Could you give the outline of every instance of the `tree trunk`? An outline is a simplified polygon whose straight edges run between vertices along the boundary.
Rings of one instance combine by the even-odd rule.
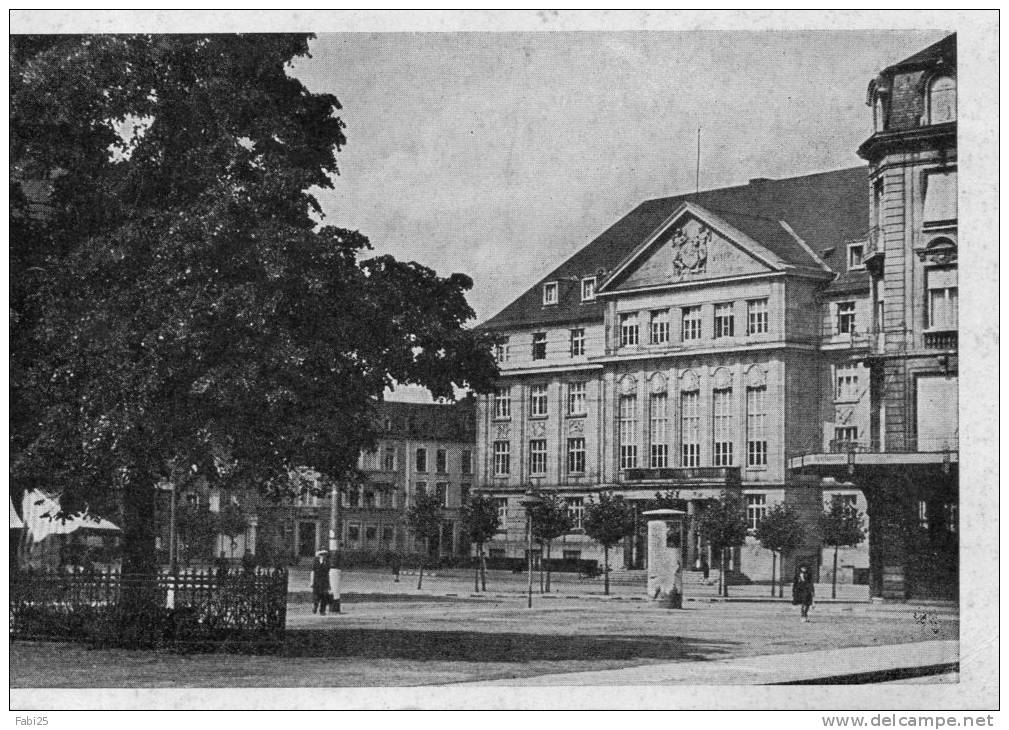
[[[125,645],[139,647],[152,644],[158,640],[160,607],[157,580],[158,569],[155,551],[155,515],[156,477],[144,471],[129,482],[123,493],[124,542],[121,584],[119,638]]]
[[[777,573],[776,574],[777,562],[777,552],[772,550],[772,571],[771,592],[771,596],[774,598]]]
[[[478,553],[476,561],[474,567],[474,592],[479,592],[479,583],[481,563],[480,557],[482,550],[478,545]]]
[[[482,591],[486,593],[486,560],[484,552],[482,545],[481,544],[480,551],[480,565],[481,581]]]
[[[428,540],[426,537],[424,540],[424,551],[421,557],[417,588],[419,591],[422,587],[422,584],[424,567],[428,550]]]
[[[549,564],[551,549],[552,541],[548,541],[546,547],[546,552],[548,564],[547,563],[546,582],[546,592],[549,593],[551,592],[551,572]]]
[[[604,595],[609,595],[609,572],[608,551],[608,547],[604,547]]]
[[[721,577],[722,595],[724,597],[728,597],[728,588],[726,572],[726,556],[725,554],[726,548],[722,547],[720,551],[720,560],[721,566],[720,573]]]
[[[836,598],[837,570],[838,551],[838,547],[836,544],[835,547],[833,557],[832,585],[831,595],[832,599]]]
[[[783,597],[784,577],[784,552],[781,552],[781,558],[780,569],[778,583],[778,598]]]
[[[545,584],[543,553],[544,554],[543,544],[541,541],[540,545],[541,549],[541,556],[539,569],[540,589],[540,593],[543,594],[544,592]]]

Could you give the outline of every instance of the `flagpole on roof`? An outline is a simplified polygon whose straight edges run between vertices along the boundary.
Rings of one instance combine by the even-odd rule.
[[[699,175],[701,151],[701,127],[698,125],[697,132],[697,144],[696,155],[695,178],[695,194],[699,192]]]

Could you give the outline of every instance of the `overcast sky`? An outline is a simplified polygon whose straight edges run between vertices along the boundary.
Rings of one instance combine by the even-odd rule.
[[[417,261],[445,275],[460,270],[475,279],[469,299],[480,321],[494,314],[644,199],[687,192],[694,188],[698,125],[701,129],[701,189],[746,183],[752,177],[788,177],[861,164],[854,151],[870,132],[870,110],[864,103],[867,84],[881,69],[946,36],[946,31],[676,32],[376,33],[322,34],[311,45],[312,58],[299,60],[293,71],[311,90],[335,93],[342,105],[348,143],[340,154],[335,189],[319,194],[329,224],[361,230],[378,252]],[[426,400],[426,391],[400,391],[397,398]]]
[[[843,32],[389,33],[321,34],[312,44],[312,58],[299,61],[293,72],[314,91],[332,92],[341,100],[348,143],[339,156],[340,176],[320,198],[330,224],[361,230],[379,252],[428,265],[444,275],[457,270],[469,274],[476,284],[469,298],[480,320],[488,318],[644,199],[691,191],[695,185],[696,127],[702,126],[701,188],[741,184],[753,177],[786,177],[861,164],[854,151],[870,132],[870,111],[864,104],[867,83],[880,70],[946,35],[941,31]]]

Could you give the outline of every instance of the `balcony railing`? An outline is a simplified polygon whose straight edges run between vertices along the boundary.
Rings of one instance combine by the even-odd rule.
[[[945,437],[929,438],[905,437],[898,443],[885,443],[874,440],[831,440],[829,444],[830,453],[838,454],[849,453],[933,453],[954,452],[958,451],[958,434]]]
[[[954,351],[958,349],[958,332],[954,330],[948,331],[924,332],[924,348],[931,350]]]
[[[680,468],[635,468],[623,470],[623,482],[666,480],[703,481],[718,481],[728,483],[735,483],[740,481],[740,467],[682,467]]]

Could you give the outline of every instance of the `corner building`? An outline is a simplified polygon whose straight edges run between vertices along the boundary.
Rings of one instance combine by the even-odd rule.
[[[867,582],[873,567],[872,592],[881,594],[883,565],[910,549],[912,538],[897,540],[894,524],[914,511],[956,513],[947,484],[956,482],[947,423],[955,413],[955,280],[955,180],[955,125],[922,132],[924,103],[950,112],[946,80],[932,102],[921,100],[937,82],[919,67],[936,54],[934,47],[884,72],[869,90],[874,112],[887,118],[859,151],[871,165],[781,180],[753,179],[748,185],[645,201],[482,326],[500,334],[498,389],[478,402],[477,437],[478,485],[498,500],[503,527],[490,548],[491,556],[524,556],[524,513],[518,501],[528,488],[556,490],[566,498],[577,528],[554,544],[555,557],[601,559],[603,551],[578,529],[585,504],[592,495],[613,489],[639,512],[657,492],[674,492],[696,516],[725,490],[741,490],[752,529],[775,502],[794,505],[810,528],[830,498],[840,495],[887,530],[840,554],[838,581]],[[729,568],[744,579],[770,580],[772,556],[751,537],[731,558]],[[946,480],[908,490],[908,465],[916,469],[926,445]],[[799,561],[820,567],[819,580],[829,580],[831,563],[812,537],[783,566],[788,575]],[[643,523],[623,541],[623,567],[638,570],[646,565]],[[695,569],[718,564],[701,537],[691,529],[686,544],[686,563]],[[884,442],[902,454],[886,468],[866,472],[860,464]],[[934,197],[907,199],[907,186],[928,179]],[[918,404],[916,420],[908,418],[914,388],[942,410]],[[938,539],[923,554],[947,551],[949,543]],[[873,88],[890,89],[882,112]],[[893,107],[898,96],[920,114]],[[900,70],[914,67],[914,80],[901,79]],[[956,47],[953,36],[936,46]],[[941,354],[921,349],[942,344]]]

